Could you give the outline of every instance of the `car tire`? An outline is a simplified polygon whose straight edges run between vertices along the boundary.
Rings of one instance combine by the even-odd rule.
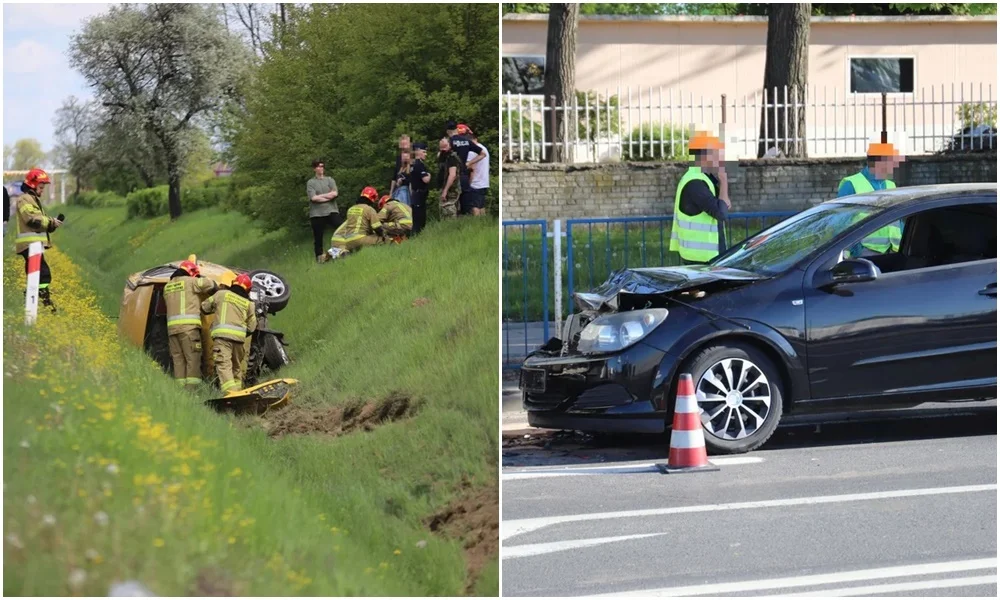
[[[265,333],[262,342],[264,363],[272,371],[276,371],[285,365],[289,364],[290,360],[280,340],[274,334]]]
[[[265,270],[253,270],[248,273],[254,287],[264,293],[267,298],[268,306],[268,313],[275,314],[286,307],[290,298],[290,287],[286,279],[279,275],[271,271]]]
[[[773,434],[781,419],[783,403],[783,383],[779,372],[773,361],[757,348],[748,344],[735,342],[722,345],[713,345],[699,351],[687,361],[680,372],[691,374],[702,415],[707,451],[712,454],[736,454],[749,452],[762,446]],[[717,400],[728,388],[730,394],[736,393],[730,402]],[[760,415],[766,405],[766,414]],[[705,421],[710,415],[715,418]],[[735,385],[729,382],[736,379]]]

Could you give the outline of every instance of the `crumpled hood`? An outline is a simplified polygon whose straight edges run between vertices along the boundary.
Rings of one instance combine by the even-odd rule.
[[[579,292],[574,294],[575,303],[579,309],[596,311],[609,310],[617,310],[619,294],[642,295],[654,295],[694,288],[719,281],[750,282],[766,279],[764,276],[741,270],[706,265],[685,267],[664,267],[624,269],[614,272],[606,282],[594,290],[587,292]]]

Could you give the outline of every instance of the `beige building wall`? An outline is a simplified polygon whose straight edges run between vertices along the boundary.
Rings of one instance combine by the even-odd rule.
[[[739,96],[752,93],[763,84],[767,26],[764,20],[685,21],[674,18],[582,20],[578,29],[577,88],[616,92],[618,87],[672,89],[707,96],[725,92]],[[840,18],[815,19],[810,32],[809,85],[842,92],[848,88],[848,58],[862,56],[911,56],[915,58],[915,89],[963,83],[976,85],[997,85],[997,21],[990,20],[890,19],[850,22]],[[544,15],[517,15],[504,18],[502,55],[545,55],[546,23]]]
[[[810,106],[806,109],[810,156],[853,155],[861,152],[881,121],[880,94],[848,94],[850,57],[914,57],[914,94],[889,94],[888,130],[905,132],[907,152],[935,152],[959,126],[956,110],[961,101],[997,100],[997,22],[995,18],[813,18],[809,51]],[[577,88],[620,95],[622,104],[628,104],[629,88],[633,95],[633,110],[623,110],[623,119],[636,127],[640,122],[658,122],[661,93],[664,105],[715,104],[716,113],[707,113],[704,122],[698,109],[693,116],[688,109],[683,118],[674,110],[672,121],[675,124],[709,124],[708,114],[721,119],[720,94],[727,94],[729,131],[740,140],[739,156],[755,156],[759,109],[742,109],[742,102],[752,103],[763,83],[767,27],[765,18],[600,17],[582,19],[577,34]],[[546,15],[508,15],[503,22],[502,55],[545,56]],[[947,105],[930,105],[932,100],[940,104],[943,85]],[[654,109],[648,110],[651,95]]]

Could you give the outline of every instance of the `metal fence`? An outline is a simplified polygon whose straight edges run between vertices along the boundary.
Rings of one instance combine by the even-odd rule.
[[[561,162],[598,162],[608,160],[665,160],[686,158],[690,124],[715,128],[723,123],[728,158],[756,158],[761,141],[765,148],[804,147],[809,157],[863,156],[868,143],[882,130],[895,140],[905,136],[907,154],[996,149],[996,104],[991,83],[930,86],[904,94],[850,94],[841,89],[775,87],[766,95],[762,89],[741,98],[725,95],[707,97],[672,89],[644,88],[577,94],[572,103],[555,106],[554,97],[506,93],[502,98],[502,148],[505,161],[531,162],[545,160],[555,150]],[[559,123],[560,140],[554,147],[550,136]],[[800,128],[796,114],[804,120],[806,126]]]
[[[545,220],[503,222],[503,269],[502,336],[504,368],[516,367],[528,353],[541,345],[560,330],[563,316],[573,313],[572,296],[577,289],[591,289],[603,283],[612,272],[624,268],[680,265],[679,256],[668,249],[673,216],[612,217],[553,220],[551,230]],[[781,212],[732,213],[726,226],[727,242],[732,246],[796,213]],[[550,294],[549,273],[554,294]]]

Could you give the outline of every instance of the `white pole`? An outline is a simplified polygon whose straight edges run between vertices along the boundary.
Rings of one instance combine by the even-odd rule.
[[[562,273],[561,220],[555,219],[553,222],[554,277],[555,310],[556,332],[556,336],[561,335],[562,327]]]
[[[65,184],[66,174],[62,174],[60,177],[60,192],[61,204],[66,204],[65,188]]]
[[[43,250],[41,242],[33,242],[29,244],[29,249],[25,317],[26,324],[30,326],[34,324],[37,317],[38,299],[40,279],[40,271],[41,259]]]

